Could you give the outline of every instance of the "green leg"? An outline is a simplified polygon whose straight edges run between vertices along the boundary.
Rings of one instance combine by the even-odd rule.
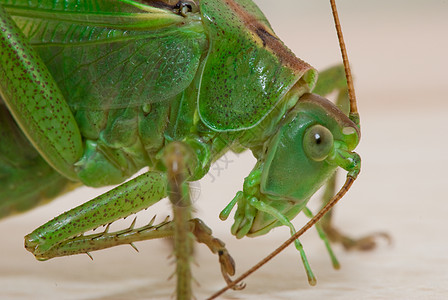
[[[323,229],[322,225],[318,222],[319,223],[316,223],[315,227],[320,237],[323,241],[326,247],[331,259],[334,269],[339,269],[340,265],[331,247],[328,237],[326,233]],[[303,210],[303,211],[306,216],[311,219],[314,217],[313,213],[306,206]]]
[[[128,216],[152,205],[167,195],[167,178],[164,173],[156,172],[148,172],[137,177],[69,211],[64,213],[43,225],[25,237],[25,245],[26,249],[34,254],[37,259],[44,260],[59,256],[79,253],[83,253],[109,247],[114,246],[113,241],[101,242],[101,239],[97,242],[89,244],[88,241],[84,243],[74,243],[70,244],[73,238],[81,236],[86,232],[100,226],[109,224],[117,220]]]
[[[55,169],[67,178],[77,180],[73,165],[81,158],[83,151],[82,141],[78,126],[70,109],[54,80],[42,60],[30,45],[25,37],[0,4],[0,95],[4,102],[24,133],[44,159]]]
[[[168,195],[173,207],[174,233],[174,252],[176,259],[176,269],[177,285],[176,292],[178,300],[187,300],[192,299],[191,276],[191,268],[190,268],[193,251],[193,235],[188,228],[188,223],[192,216],[192,212],[189,185],[187,180],[190,171],[187,164],[192,158],[190,149],[184,143],[174,142],[167,146],[164,152],[165,166],[167,167],[168,181]]]
[[[277,219],[281,224],[290,228],[291,235],[294,235],[296,232],[294,227],[287,217],[277,210],[276,209],[261,201],[253,197],[249,199],[249,203],[258,210],[265,212],[271,215]],[[300,253],[301,258],[305,268],[308,278],[309,284],[313,286],[316,285],[316,279],[312,271],[305,253],[302,245],[298,239],[294,240],[296,248]]]
[[[349,112],[349,100],[344,68],[344,65],[338,65],[319,73],[319,79],[313,92],[322,96],[327,95],[337,90],[338,94],[336,104],[347,116]],[[370,235],[357,239],[346,236],[333,226],[332,221],[332,216],[333,210],[331,210],[321,219],[320,223],[324,232],[332,242],[340,243],[347,249],[369,250],[375,247],[376,243],[376,238],[379,236],[389,239],[388,235],[384,233],[379,233]],[[323,206],[333,197],[336,191],[336,181],[337,173],[335,173],[326,185],[322,201],[323,201]]]
[[[172,143],[166,147],[164,154],[166,172],[151,171],[141,175],[57,217],[43,225],[25,237],[25,246],[27,250],[33,253],[38,260],[45,260],[55,257],[84,253],[90,256],[89,252],[129,243],[135,250],[134,242],[151,239],[166,237],[173,237],[177,264],[176,272],[177,276],[177,299],[192,299],[190,262],[192,258],[192,249],[194,238],[199,242],[207,245],[213,253],[218,253],[224,279],[228,282],[235,271],[234,263],[223,242],[213,237],[210,229],[197,219],[191,220],[191,206],[187,179],[190,175],[191,152],[188,147],[180,143]],[[129,228],[116,232],[109,232],[109,225],[115,221],[147,208],[159,201],[168,195],[173,205],[174,217],[173,221],[166,220],[156,226],[153,219],[148,225],[134,229],[135,219]],[[83,234],[88,231],[106,225],[104,232],[87,235]]]
[[[132,223],[129,228],[115,232],[109,232],[109,225],[114,221],[151,206],[167,195],[168,178],[164,173],[156,172],[148,172],[105,193],[84,204],[64,213],[43,225],[25,237],[25,247],[40,260],[46,260],[51,258],[79,254],[86,254],[90,256],[90,252],[124,244],[128,244],[137,250],[133,243],[139,241],[160,238],[175,237],[179,228],[175,221],[166,220],[154,226],[154,218],[146,225],[139,228],[134,228],[136,218]],[[196,238],[197,242],[206,244],[213,253],[218,254],[222,272],[224,279],[229,282],[229,277],[235,274],[235,264],[222,241],[212,236],[211,230],[199,219],[188,220],[180,229],[189,237]],[[107,224],[106,229],[102,232],[88,235],[84,235],[85,232]],[[186,299],[185,289],[181,289],[178,299]],[[180,278],[181,283],[189,282],[190,276]],[[191,254],[180,258],[189,261],[191,258]],[[185,245],[182,241],[177,249],[184,249]],[[185,270],[185,266],[183,262],[180,269]],[[236,286],[237,290],[243,286]]]

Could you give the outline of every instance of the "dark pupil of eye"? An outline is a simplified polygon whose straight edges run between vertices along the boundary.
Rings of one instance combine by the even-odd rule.
[[[322,143],[322,139],[319,133],[315,133],[314,137],[315,141],[316,144],[318,145]]]

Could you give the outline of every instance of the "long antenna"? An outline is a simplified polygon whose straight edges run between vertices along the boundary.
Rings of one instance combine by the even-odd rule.
[[[356,178],[349,173],[347,177],[346,181],[337,194],[303,227],[281,245],[262,260],[236,279],[207,299],[208,300],[215,299],[231,288],[239,283],[264,265],[277,255],[302,235],[319,221],[346,193],[350,188]],[[342,56],[346,75],[347,82],[350,101],[350,119],[359,125],[359,117],[353,83],[349,63],[340,23],[335,2],[335,0],[330,0],[332,10],[336,29],[338,37]]]
[[[335,0],[330,0],[335,25],[338,37],[341,52],[344,65],[347,83],[350,102],[350,119],[359,125],[359,116],[357,106],[357,102],[353,82],[350,66],[342,31],[337,11],[336,7]]]

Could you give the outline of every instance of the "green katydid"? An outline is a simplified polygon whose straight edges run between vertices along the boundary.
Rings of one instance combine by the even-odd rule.
[[[190,220],[188,182],[200,179],[207,173],[211,164],[229,150],[239,152],[249,148],[257,159],[255,167],[245,180],[244,187],[221,213],[221,219],[227,218],[234,206],[238,206],[231,232],[238,238],[267,234],[274,227],[285,225],[295,232],[290,220],[302,211],[308,213],[306,206],[309,199],[340,167],[348,171],[349,178],[356,178],[360,170],[360,158],[354,151],[359,141],[360,133],[355,103],[351,102],[350,118],[329,101],[310,91],[324,94],[337,89],[345,99],[346,89],[343,69],[339,67],[322,73],[318,82],[316,70],[298,58],[278,39],[261,11],[250,0],[142,1],[122,0],[58,1],[0,0],[0,115],[0,217],[27,210],[81,184],[95,187],[118,184],[116,188],[51,220],[25,237],[25,246],[38,259],[45,260],[53,257],[83,253],[147,239],[174,236],[178,263],[178,298],[191,298],[189,261],[193,236],[219,255],[222,271],[227,282],[234,273],[234,265],[222,242],[212,237],[208,228],[198,220]],[[168,196],[173,203],[175,220],[117,232],[83,235],[87,231],[114,222],[148,207]],[[315,279],[300,243],[296,238],[295,244],[301,255],[310,283],[314,285]],[[345,241],[327,222],[321,233],[326,240],[324,231]],[[128,178],[146,166],[149,171],[127,182]]]

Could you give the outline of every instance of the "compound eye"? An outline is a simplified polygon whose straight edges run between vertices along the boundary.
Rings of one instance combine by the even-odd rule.
[[[333,136],[331,132],[325,127],[321,125],[314,125],[307,129],[304,135],[303,145],[306,155],[310,158],[316,161],[321,161],[327,158],[331,151],[333,147]]]

